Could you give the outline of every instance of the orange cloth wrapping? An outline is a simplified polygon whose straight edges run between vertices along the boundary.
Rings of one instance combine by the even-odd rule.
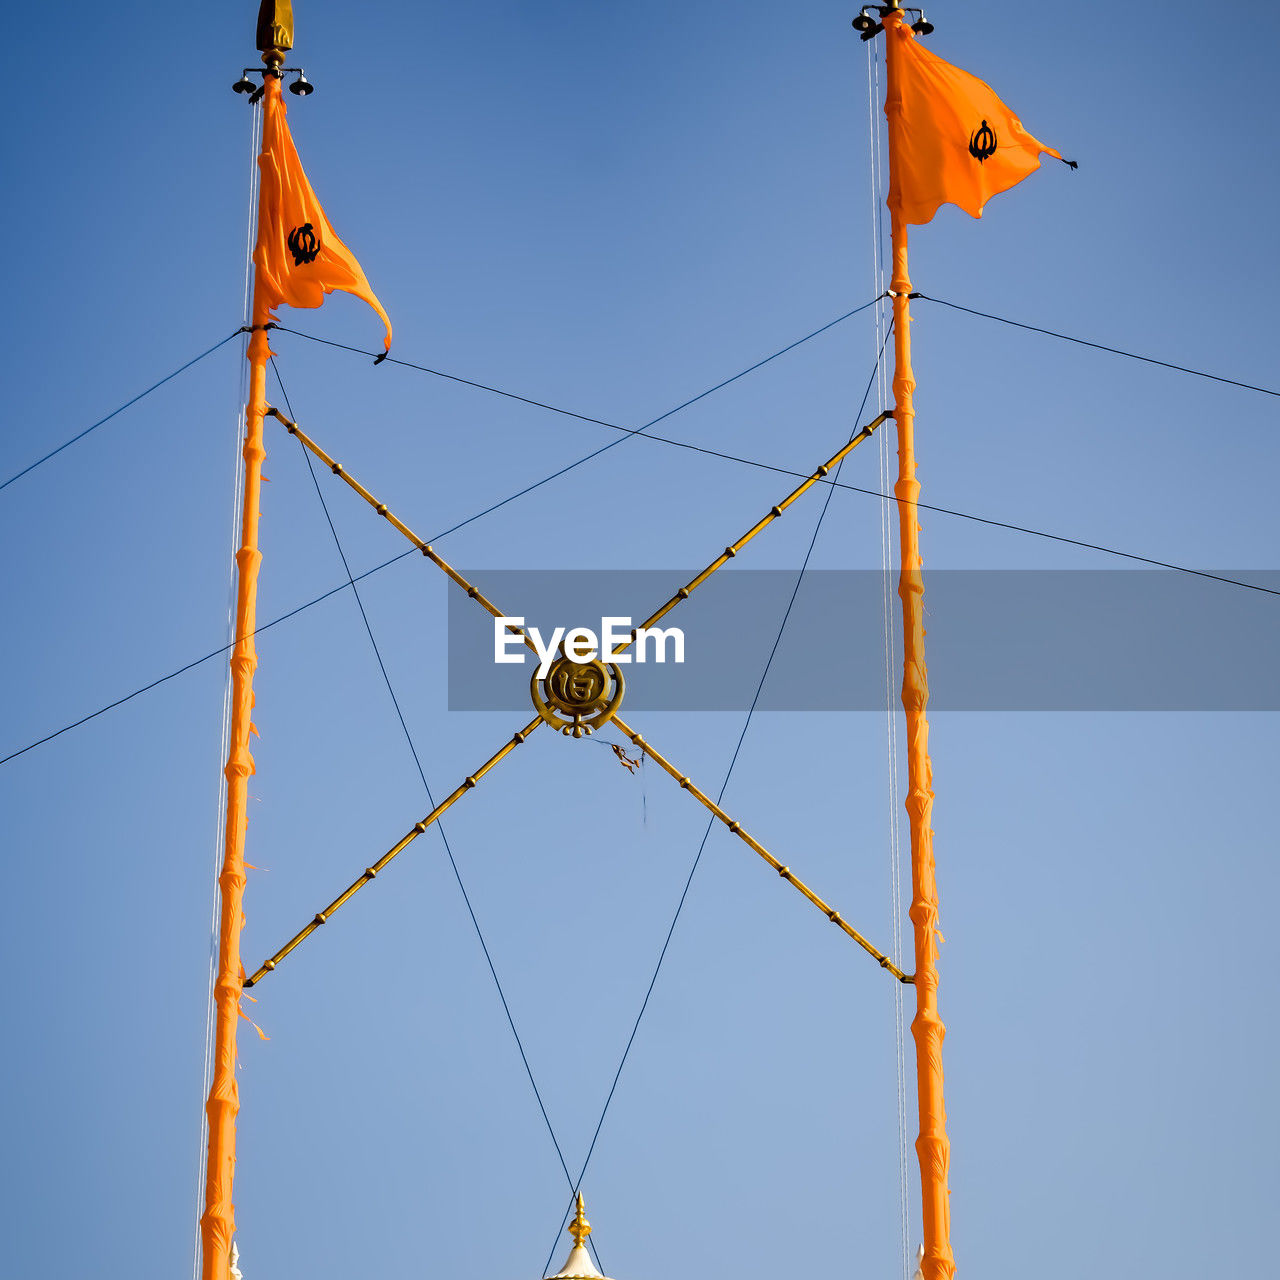
[[[979,218],[989,197],[1009,189],[1040,167],[1042,153],[1061,159],[1060,154],[1028,133],[1017,117],[983,81],[927,51],[897,13],[891,13],[885,17],[889,89],[885,107],[889,130],[890,172],[889,206],[908,224],[928,224],[941,204],[950,203]]]
[[[924,1254],[919,1272],[925,1280],[953,1280],[955,1263],[950,1241],[949,1160],[942,1054],[945,1030],[938,1008],[938,905],[932,821],[934,795],[929,751],[928,690],[915,438],[914,377],[911,356],[910,280],[908,268],[908,222],[928,222],[942,202],[952,201],[978,217],[986,197],[1008,187],[1039,165],[1039,144],[1027,135],[1034,152],[1016,144],[1017,165],[1006,165],[1002,148],[1014,139],[1008,124],[1022,128],[985,85],[921,49],[897,11],[883,19],[889,49],[886,111],[889,121],[893,270],[890,287],[893,300],[895,361],[893,385],[900,474],[893,490],[898,503],[903,629],[902,699],[907,729],[908,794],[905,803],[910,825],[916,1012],[911,1028],[916,1050],[919,1131],[916,1146],[920,1169]],[[976,152],[994,148],[983,160],[969,152],[971,141]],[[985,126],[993,137],[974,138]],[[971,128],[965,112],[978,111]]]
[[[392,331],[390,321],[353,254],[333,230],[303,170],[290,134],[279,79],[267,76],[264,106],[263,141],[259,163],[261,175],[257,242],[253,257],[256,269],[255,287],[271,313],[283,304],[301,308],[319,307],[327,294],[339,289],[367,302],[382,319],[386,329],[385,348],[390,350]]]
[[[277,306],[319,307],[328,293],[339,289],[364,299],[383,318],[389,350],[392,327],[356,259],[334,233],[305,176],[290,137],[279,79],[267,76],[262,147],[259,159],[261,180],[251,333],[247,354],[251,370],[244,450],[245,468],[237,587],[236,640],[231,660],[232,682],[230,750],[226,766],[227,800],[223,866],[219,877],[220,915],[213,1078],[206,1106],[209,1126],[204,1212],[201,1219],[202,1280],[229,1280],[235,1225],[233,1198],[239,1099],[236,1077],[238,1018],[247,1018],[263,1040],[269,1038],[240,1007],[244,976],[240,958],[247,825],[248,779],[255,772],[249,738],[257,732],[253,723],[257,589],[261,555],[258,545],[266,409],[266,365],[270,355],[266,326]]]
[[[226,766],[227,800],[223,866],[219,877],[220,915],[213,1078],[206,1108],[209,1126],[204,1213],[201,1218],[202,1280],[228,1280],[235,1225],[233,1199],[239,1095],[236,1077],[238,1017],[247,1017],[241,1008],[243,972],[240,955],[245,869],[244,853],[247,829],[248,780],[255,770],[250,744],[254,702],[253,681],[257,663],[255,642],[258,575],[261,558],[258,543],[264,442],[266,363],[270,356],[266,332],[267,310],[255,283],[252,332],[247,353],[251,368],[244,451],[245,469],[240,549],[237,553],[236,640],[231,660],[232,686],[230,750]]]
[[[899,450],[899,476],[893,492],[898,501],[900,540],[899,592],[903,618],[903,674],[901,694],[907,729],[908,794],[905,802],[910,824],[912,889],[910,913],[914,935],[916,1014],[911,1027],[916,1046],[919,1131],[916,1146],[920,1165],[924,1256],[920,1269],[925,1280],[950,1280],[956,1270],[951,1247],[948,1179],[950,1146],[946,1131],[942,1048],[946,1030],[938,1011],[937,926],[938,907],[931,819],[934,799],[927,713],[929,694],[925,649],[922,561],[918,517],[919,492],[914,437],[914,376],[911,360],[909,296],[913,290],[908,272],[906,223],[896,211],[892,217],[895,368],[893,383]]]

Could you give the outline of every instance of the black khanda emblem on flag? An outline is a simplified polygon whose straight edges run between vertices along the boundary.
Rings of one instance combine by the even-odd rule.
[[[288,236],[287,244],[297,266],[313,263],[321,249],[320,241],[311,223],[307,222],[293,229]]]
[[[980,164],[995,153],[998,143],[997,135],[990,127],[984,118],[980,126],[971,136],[969,143],[969,152]]]

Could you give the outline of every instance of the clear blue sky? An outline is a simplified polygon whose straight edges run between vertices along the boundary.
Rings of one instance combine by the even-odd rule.
[[[289,104],[294,135],[317,192],[393,317],[398,357],[635,426],[873,297],[866,49],[848,27],[857,6],[832,4],[297,3],[297,52],[318,92]],[[933,721],[954,1242],[962,1274],[991,1280],[1141,1274],[1188,1280],[1250,1269],[1276,1203],[1273,1004],[1274,714],[947,714]],[[12,1012],[5,1064],[5,1265],[16,1276],[182,1277],[191,1266],[223,683],[219,659],[0,767],[6,875],[0,930]],[[265,1044],[243,1023],[238,1216],[245,1277],[539,1276],[566,1201],[564,1181],[438,840],[427,836],[257,991]],[[1265,7],[942,4],[932,50],[989,80],[1035,134],[1081,163],[1074,174],[1055,163],[991,205],[980,223],[950,208],[912,235],[913,280],[927,294],[1275,387],[1276,17]],[[758,1280],[791,1270],[882,1279],[900,1275],[892,990],[882,973],[727,835],[713,834],[584,1185],[607,1273],[647,1280],[681,1257],[692,1272]],[[25,7],[8,24],[4,479],[241,324],[251,112],[229,87],[253,53],[255,6],[89,5],[73,0],[56,14]],[[1276,400],[919,305],[915,329],[922,497],[938,504],[1206,569],[1275,569]],[[235,342],[0,494],[5,614],[0,756],[213,649],[227,638],[232,489],[242,362]],[[569,1165],[580,1163],[704,825],[696,805],[652,768],[641,783],[597,746],[540,735],[452,813],[446,826]],[[428,809],[349,591],[261,636],[245,955],[256,965]],[[274,344],[298,418],[422,534],[432,536],[614,437],[610,431],[280,334]],[[438,544],[468,569],[696,567],[787,491],[784,477],[634,441]],[[876,940],[890,937],[884,716],[758,716],[725,802]],[[846,439],[875,355],[868,312],[663,424],[672,437],[806,471]],[[445,793],[511,732],[513,716],[446,711],[444,581],[413,557],[367,581],[364,600],[433,788]],[[342,581],[342,569],[297,445],[269,434],[260,615],[273,618]],[[1095,553],[926,513],[925,562],[936,568],[1124,567]],[[743,717],[665,714],[637,724],[706,787],[719,787]],[[833,500],[813,561],[824,568],[880,565],[879,506],[846,492]],[[395,535],[324,475],[320,479],[349,556],[363,570],[400,551]],[[369,350],[380,341],[374,314],[342,296],[285,323]],[[798,568],[819,509],[812,500],[754,545],[748,567]],[[879,620],[863,635],[815,648],[814,664],[883,660]],[[878,488],[878,456],[863,450],[844,478]],[[1187,652],[1188,666],[1231,665],[1231,651]]]

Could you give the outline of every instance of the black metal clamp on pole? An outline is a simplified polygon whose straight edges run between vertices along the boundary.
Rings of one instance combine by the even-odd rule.
[[[917,15],[917,19],[911,25],[910,29],[918,35],[930,35],[934,29],[933,24],[927,21],[921,9],[903,7],[895,0],[891,0],[883,6],[864,6],[860,13],[852,22],[852,27],[860,33],[860,37],[864,42],[874,39],[882,28],[881,19],[889,13],[896,11]]]

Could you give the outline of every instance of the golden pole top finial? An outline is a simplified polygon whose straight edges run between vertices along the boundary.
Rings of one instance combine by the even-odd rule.
[[[576,1245],[581,1246],[592,1229],[586,1217],[583,1198],[581,1191],[577,1194],[575,1215],[568,1229]]]
[[[283,65],[284,55],[292,48],[294,35],[294,23],[291,0],[261,0],[257,26],[257,47],[263,54],[263,61],[269,66]]]

